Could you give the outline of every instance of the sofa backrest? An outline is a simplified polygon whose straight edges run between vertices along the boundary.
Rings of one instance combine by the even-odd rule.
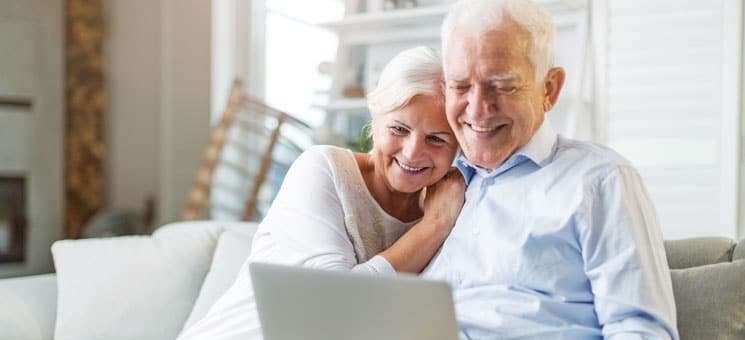
[[[681,340],[696,339],[726,339],[743,338],[745,334],[745,325],[742,321],[742,312],[745,308],[745,291],[741,282],[745,282],[745,261],[737,261],[745,258],[745,246],[730,239],[714,237],[664,241],[671,275],[677,311],[677,323]]]
[[[681,269],[701,266],[703,265],[727,262],[731,262],[737,243],[731,239],[719,237],[702,237],[698,238],[675,240],[669,240],[665,241],[665,248],[670,269]],[[745,254],[745,250],[741,246],[737,254],[741,259]]]

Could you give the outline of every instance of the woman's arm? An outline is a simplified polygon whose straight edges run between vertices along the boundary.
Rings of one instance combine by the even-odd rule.
[[[420,273],[427,265],[446,239],[452,229],[464,203],[465,181],[462,175],[457,169],[453,168],[447,173],[445,177],[435,184],[427,188],[424,206],[424,215],[421,221],[415,225],[390,247],[379,254],[389,262],[397,272]]]
[[[363,263],[358,264],[353,245],[345,229],[345,219],[340,200],[334,186],[334,175],[330,164],[331,160],[317,146],[302,155],[291,167],[276,198],[261,225],[253,242],[251,261],[266,262],[290,265],[300,265],[311,268],[334,270],[347,270],[377,274],[392,274],[396,271],[418,273],[425,267],[447,237],[463,204],[465,182],[458,170],[452,170],[438,184],[428,187],[424,207],[424,217],[389,248]]]

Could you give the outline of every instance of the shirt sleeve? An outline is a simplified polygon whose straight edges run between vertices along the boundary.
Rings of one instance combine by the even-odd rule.
[[[344,211],[334,181],[335,174],[332,165],[333,160],[323,151],[323,147],[314,147],[302,154],[291,166],[276,197],[261,224],[254,241],[254,247],[263,242],[271,245],[270,249],[261,250],[261,246],[257,247],[260,251],[251,255],[251,261],[268,262],[290,265],[299,265],[311,268],[331,270],[348,270],[376,274],[391,274],[396,272],[384,257],[376,256],[364,263],[358,264],[352,243],[346,232]]]
[[[618,167],[605,176],[592,188],[587,200],[589,215],[584,217],[584,230],[579,231],[586,274],[590,280],[592,291],[595,297],[595,309],[605,339],[678,339],[676,312],[671,280],[660,229],[653,205],[638,173],[631,167]]]

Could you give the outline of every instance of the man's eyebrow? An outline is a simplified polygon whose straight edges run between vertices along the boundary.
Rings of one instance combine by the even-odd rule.
[[[468,80],[468,77],[449,74],[446,78],[445,81],[447,82],[451,81],[458,82],[463,82]]]
[[[496,74],[489,77],[486,79],[490,82],[498,81],[519,80],[519,76],[514,73],[510,71]],[[454,75],[451,74],[447,76],[446,81],[461,82],[469,81],[469,77]]]
[[[503,73],[493,75],[488,78],[489,82],[500,81],[513,80],[517,80],[520,78],[512,72],[508,71]]]

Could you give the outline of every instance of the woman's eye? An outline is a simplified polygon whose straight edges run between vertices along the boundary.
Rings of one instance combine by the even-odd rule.
[[[443,139],[437,136],[428,136],[429,140],[437,144],[442,144],[447,142]]]
[[[390,128],[393,133],[399,135],[401,135],[406,133],[409,131],[405,128],[400,126],[394,126]]]

